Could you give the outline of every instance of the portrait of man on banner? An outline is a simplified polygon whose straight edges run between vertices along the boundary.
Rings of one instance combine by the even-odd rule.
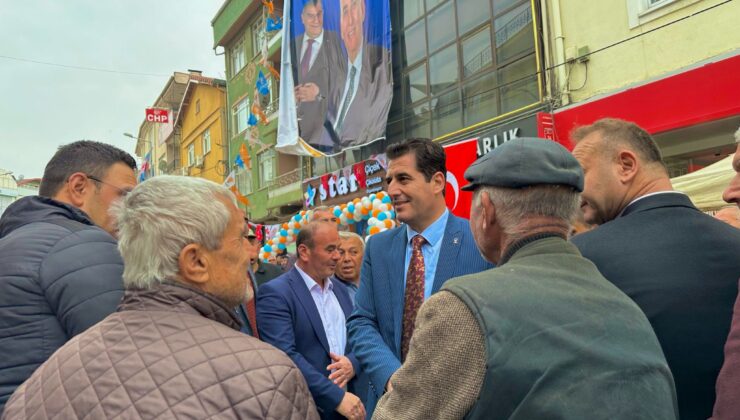
[[[392,97],[390,18],[388,1],[351,0],[287,0],[284,18],[290,34],[283,39],[282,70],[289,70],[292,77],[281,77],[281,97],[277,147],[281,152],[316,156],[337,154],[348,148],[355,148],[385,137],[385,130]]]

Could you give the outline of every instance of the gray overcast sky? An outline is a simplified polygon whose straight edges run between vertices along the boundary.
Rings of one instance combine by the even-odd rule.
[[[0,167],[29,178],[42,176],[45,165],[59,145],[82,139],[92,139],[115,145],[133,154],[135,141],[123,136],[124,132],[137,133],[147,107],[153,103],[174,71],[201,70],[205,76],[224,78],[224,56],[214,55],[211,22],[224,0],[0,0],[0,56],[117,71],[155,74],[160,76],[132,75],[73,69],[19,61],[0,57]]]

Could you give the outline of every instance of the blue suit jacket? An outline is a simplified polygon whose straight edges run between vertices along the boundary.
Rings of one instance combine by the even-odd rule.
[[[355,310],[348,322],[349,343],[353,352],[361,362],[364,371],[370,377],[370,389],[364,404],[369,418],[377,401],[382,394],[389,378],[401,365],[400,345],[405,291],[404,281],[407,234],[406,225],[374,235],[367,243],[361,273],[360,287],[355,299]],[[450,214],[445,229],[434,279],[432,293],[436,293],[448,279],[489,269],[494,266],[483,259],[475,243],[467,221]]]
[[[329,355],[330,349],[319,313],[310,292],[298,270],[294,268],[288,272],[262,285],[259,290],[257,304],[258,327],[261,339],[283,351],[289,356],[302,372],[323,419],[341,418],[335,411],[346,392],[328,379],[330,372],[325,368],[332,363]],[[333,281],[333,291],[347,318],[351,314],[353,304],[345,287],[341,282]],[[344,353],[352,362],[356,376],[360,371],[360,365],[352,353]]]

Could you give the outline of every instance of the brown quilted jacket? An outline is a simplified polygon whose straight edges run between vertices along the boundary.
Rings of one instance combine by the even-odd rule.
[[[213,297],[180,284],[164,283],[152,290],[130,290],[126,292],[118,311],[68,342],[55,353],[14,393],[6,406],[2,419],[163,419],[182,418],[205,419],[319,419],[316,408],[300,371],[285,354],[271,346],[238,331],[239,325],[235,313]]]

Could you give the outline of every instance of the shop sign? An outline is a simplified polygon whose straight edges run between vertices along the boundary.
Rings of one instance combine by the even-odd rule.
[[[305,207],[309,208],[322,205],[331,206],[344,203],[358,197],[362,197],[385,189],[386,160],[384,155],[379,155],[374,158],[354,164],[333,172],[305,181],[303,185],[305,203]]]
[[[145,113],[147,122],[160,123],[169,123],[170,119],[169,118],[169,110],[165,109],[155,108],[147,108]]]
[[[540,117],[541,114],[550,117],[550,132],[552,136],[552,119],[549,113],[538,113],[517,121],[500,125],[484,133],[477,138],[478,145],[477,150],[477,156],[479,157],[489,152],[496,147],[512,139],[522,137],[537,137],[552,138],[540,135],[541,130],[540,123],[545,121],[545,117]]]

